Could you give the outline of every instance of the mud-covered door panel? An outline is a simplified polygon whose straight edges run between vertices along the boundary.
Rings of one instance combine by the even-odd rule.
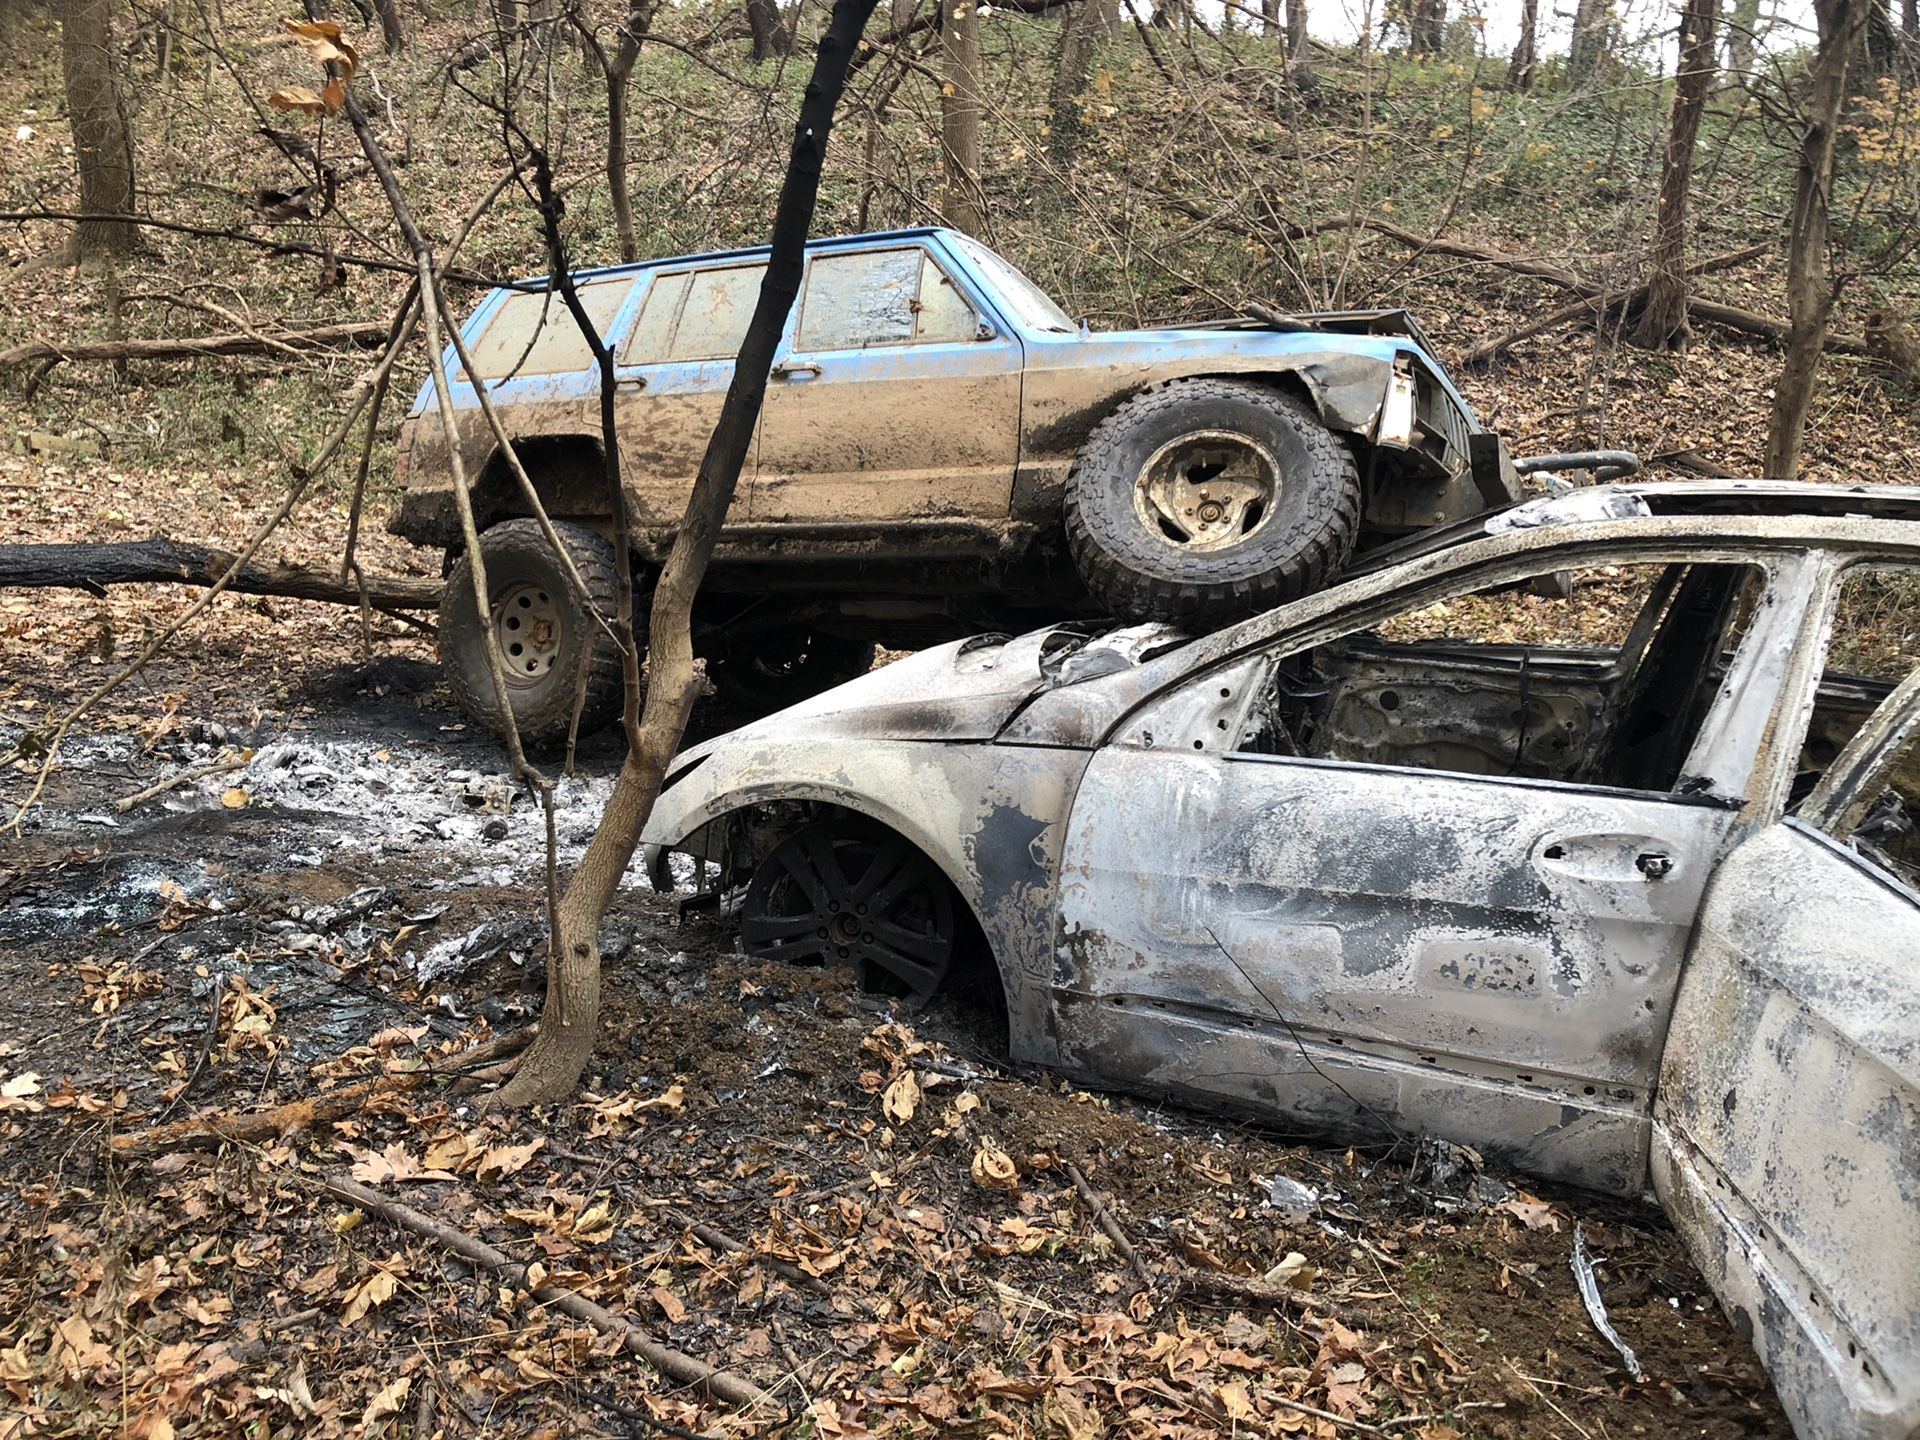
[[[1225,1098],[1312,1127],[1393,1127],[1440,1134],[1543,1173],[1598,1187],[1632,1191],[1643,1183],[1650,1094],[1683,952],[1712,859],[1731,821],[1730,809],[1657,795],[1303,759],[1110,748],[1096,756],[1076,800],[1061,877],[1062,932],[1056,994],[1062,1045],[1072,1064],[1156,1089]]]
[[[757,299],[764,270],[763,264],[739,264],[654,274],[629,337],[617,355],[617,421],[626,487],[633,498],[635,524],[644,528],[678,524],[732,378],[735,359]],[[747,518],[754,460],[751,449],[727,520],[734,524]]]
[[[752,515],[755,523],[1005,518],[1018,451],[1022,351],[1017,337],[995,324],[921,246],[814,256],[794,324],[794,341],[774,367],[764,406]]]

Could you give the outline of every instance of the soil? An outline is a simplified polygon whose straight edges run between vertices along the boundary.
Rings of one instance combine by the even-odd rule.
[[[739,1425],[809,1434],[1340,1434],[1420,1415],[1387,1433],[1490,1436],[1788,1435],[1767,1381],[1655,1208],[1543,1188],[1435,1140],[1376,1153],[1305,1145],[1218,1119],[1081,1090],[1008,1063],[994,1012],[949,999],[919,1009],[857,992],[848,974],[773,967],[734,955],[728,919],[630,884],[608,916],[605,1033],[579,1104],[521,1118],[480,1116],[474,1096],[430,1088],[277,1141],[113,1162],[106,1138],[153,1122],[293,1100],[522,1022],[538,1007],[544,930],[538,814],[510,800],[501,756],[453,718],[429,661],[399,644],[376,664],[340,663],[358,619],[344,614],[305,621],[345,637],[274,668],[249,652],[228,695],[147,732],[112,728],[78,737],[0,865],[0,980],[11,1000],[0,1066],[0,1378],[12,1400],[0,1436],[370,1432],[417,1435],[639,1433],[618,1406],[681,1427],[716,1426],[721,1412],[500,1279],[319,1194],[316,1176],[343,1171],[547,1271],[679,1348],[767,1386],[779,1405]],[[604,739],[586,746],[559,809],[563,861],[585,841],[618,758]],[[1291,1264],[1312,1298],[1294,1305],[1177,1295],[1177,1277],[1200,1270],[1238,1285]],[[1638,1384],[1586,1318],[1569,1265],[1577,1227],[1595,1256],[1611,1319],[1645,1370]],[[1075,1193],[1066,1165],[1086,1173],[1155,1278],[1144,1288]],[[254,759],[118,814],[115,799],[239,746]],[[753,1254],[729,1254],[689,1233],[693,1221],[741,1239]],[[4,777],[5,800],[25,797],[26,767]],[[734,718],[702,710],[697,731]]]

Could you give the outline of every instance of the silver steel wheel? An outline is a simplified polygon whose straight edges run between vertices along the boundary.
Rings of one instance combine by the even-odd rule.
[[[1280,467],[1271,450],[1247,436],[1225,430],[1204,430],[1183,435],[1157,448],[1142,468],[1135,490],[1135,508],[1148,532],[1185,551],[1215,550],[1237,545],[1259,532],[1274,516],[1280,483]]]
[[[492,623],[508,683],[525,686],[536,684],[550,672],[562,649],[566,631],[563,606],[546,587],[536,583],[520,583],[509,587],[496,597],[492,606]]]

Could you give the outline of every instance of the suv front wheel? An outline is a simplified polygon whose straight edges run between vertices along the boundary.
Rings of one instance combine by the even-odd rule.
[[[480,536],[494,637],[504,671],[513,718],[524,744],[534,747],[564,742],[571,727],[583,672],[586,686],[578,724],[581,736],[604,727],[620,715],[624,683],[619,649],[588,606],[611,618],[617,606],[616,549],[607,539],[581,526],[556,521],[554,528],[586,587],[585,604],[573,591],[565,568],[536,520],[521,518],[494,525]],[[479,620],[470,558],[462,553],[449,571],[439,609],[439,644],[443,665],[461,710],[499,737],[506,735],[486,651],[486,634]]]
[[[1326,585],[1350,557],[1360,524],[1361,488],[1353,456],[1302,400],[1277,390],[1241,381],[1199,379],[1171,382],[1132,398],[1093,429],[1070,474],[1063,521],[1071,553],[1092,593],[1126,620],[1212,621],[1239,618]]]

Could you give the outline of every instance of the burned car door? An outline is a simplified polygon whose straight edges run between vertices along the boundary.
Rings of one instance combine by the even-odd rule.
[[[1018,450],[1022,347],[1016,333],[987,314],[983,297],[972,294],[922,245],[813,254],[788,343],[775,365],[765,399],[751,514],[754,522],[854,522],[1007,517]]]
[[[765,262],[735,262],[653,271],[630,334],[616,355],[617,418],[626,487],[635,500],[634,523],[646,528],[678,524],[732,378],[734,362],[757,300]],[[744,483],[728,515],[729,524],[744,520],[748,507]],[[751,450],[745,469],[751,474]]]
[[[1760,1355],[1801,1437],[1909,1437],[1920,1432],[1920,674],[1912,639],[1920,630],[1920,574],[1855,570],[1843,577],[1832,662],[1820,692],[1887,685],[1896,670],[1908,675],[1817,777],[1797,813],[1761,826],[1730,853],[1713,880],[1674,1008],[1655,1113],[1652,1177],[1656,1192],[1727,1310]],[[1905,613],[1866,637],[1848,634],[1850,599],[1906,589]],[[1815,749],[1823,730],[1817,708],[1808,747]]]
[[[1391,689],[1374,685],[1379,727],[1335,723],[1354,699],[1316,665],[1323,651],[1342,675],[1357,646],[1417,679],[1419,642],[1394,645],[1398,616],[1192,681],[1127,721],[1092,761],[1075,801],[1062,863],[1056,1007],[1061,1049],[1071,1067],[1159,1090],[1229,1101],[1307,1130],[1392,1129],[1440,1134],[1545,1175],[1626,1193],[1644,1185],[1651,1099],[1666,1021],[1701,894],[1738,807],[1692,765],[1719,729],[1720,675],[1775,619],[1758,566],[1674,563],[1646,567],[1638,610],[1626,603],[1608,663],[1592,654],[1555,679],[1494,646],[1480,669],[1485,696],[1427,716],[1425,744],[1396,743]],[[1529,727],[1579,705],[1580,755],[1533,769]],[[1445,685],[1471,694],[1471,645],[1447,646]],[[1765,675],[1736,687],[1739,705],[1770,704]],[[1514,596],[1527,607],[1566,603]]]

